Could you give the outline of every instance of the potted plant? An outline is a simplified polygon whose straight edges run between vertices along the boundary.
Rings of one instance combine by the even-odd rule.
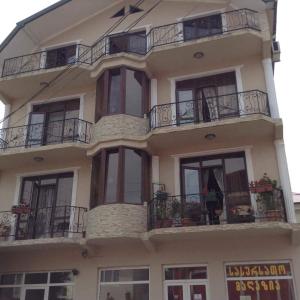
[[[263,177],[260,180],[256,181],[251,181],[249,185],[250,192],[253,193],[259,193],[268,192],[272,192],[275,187],[276,189],[277,183],[277,181],[275,180],[271,180],[267,174],[268,173],[264,173]]]

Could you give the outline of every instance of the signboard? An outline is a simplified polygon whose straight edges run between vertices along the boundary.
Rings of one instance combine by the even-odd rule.
[[[283,262],[285,263],[266,263],[232,264],[226,265],[226,273],[227,287],[229,296],[229,300],[254,299],[256,300],[258,296],[263,298],[268,297],[273,300],[294,300],[294,288],[291,267],[289,263]]]

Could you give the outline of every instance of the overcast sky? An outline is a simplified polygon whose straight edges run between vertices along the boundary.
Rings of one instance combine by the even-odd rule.
[[[279,0],[278,21],[278,40],[280,41],[282,53],[281,62],[276,64],[275,76],[280,113],[284,123],[284,133],[288,160],[293,192],[300,192],[300,138],[300,99],[300,95],[296,88],[299,84],[299,73],[297,72],[300,68],[299,51],[299,42],[297,29],[299,28],[299,21],[300,1],[290,0]],[[52,4],[58,1],[56,0],[11,0],[7,1],[2,1],[0,13],[0,42],[6,37],[14,27],[15,23]],[[0,117],[3,117],[3,107],[0,103]]]

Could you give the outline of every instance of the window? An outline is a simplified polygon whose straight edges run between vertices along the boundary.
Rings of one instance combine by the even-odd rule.
[[[69,230],[71,211],[71,202],[73,183],[73,173],[63,173],[44,176],[27,177],[23,179],[21,189],[20,199],[19,202],[22,203],[27,204],[31,209],[30,213],[20,215],[16,220],[16,239],[28,239],[43,238],[51,236],[65,236],[68,234]]]
[[[183,22],[184,30],[184,36],[185,40],[191,40],[217,34],[222,33],[222,19],[221,14],[215,14],[217,15],[212,15],[199,18],[185,21]]]
[[[66,271],[62,272],[54,272],[32,273],[6,274],[0,274],[0,300],[30,300],[34,299],[39,300],[57,300],[61,299],[68,300],[73,300],[73,293],[74,277],[71,271]],[[46,294],[49,297],[45,298]]]
[[[138,269],[134,269],[104,270],[100,271],[99,298],[99,300],[149,300],[149,268],[140,268]]]
[[[119,148],[104,150],[99,154],[93,158],[92,186],[91,201],[91,208],[101,204],[125,203],[130,204],[141,204],[148,200],[149,192],[149,159],[146,152],[129,148],[121,147]]]
[[[79,139],[78,131],[79,123],[79,118],[80,100],[78,99],[55,102],[45,104],[34,105],[31,114],[30,114],[29,131],[27,135],[27,147],[31,147],[45,145],[67,142],[73,141]]]
[[[46,63],[45,67],[49,69],[49,68],[53,68],[67,65],[68,64],[72,64],[76,62],[76,59],[77,45],[70,45],[72,46],[68,46],[55,49],[47,51],[46,62]]]
[[[127,14],[131,14],[138,13],[143,11],[144,10],[138,7],[133,5],[129,5],[129,10]],[[121,8],[118,12],[114,14],[111,18],[115,18],[123,16],[125,16],[125,7],[124,7],[122,8]]]
[[[121,114],[126,114],[141,117],[148,112],[149,102],[149,80],[144,72],[131,69],[122,66],[121,68],[108,70],[98,79],[97,86],[95,117],[95,123],[104,115]]]
[[[176,266],[172,267],[164,267],[164,278],[165,300],[177,300],[179,299],[184,300],[188,300],[192,299],[207,300],[208,281],[207,270],[206,266]]]
[[[295,300],[294,285],[290,262],[268,262],[266,263],[253,263],[231,264],[226,264],[226,273],[227,287],[229,300],[241,300],[239,299],[250,300],[268,299],[277,300]]]
[[[110,49],[109,53],[114,54],[124,52],[132,53],[141,54],[141,55],[146,54],[147,44],[147,40],[146,33],[145,31],[141,31],[142,32],[129,33],[113,35],[109,37],[110,45]]]

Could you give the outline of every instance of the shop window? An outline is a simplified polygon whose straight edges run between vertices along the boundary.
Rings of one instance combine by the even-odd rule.
[[[63,272],[53,272],[31,273],[2,274],[0,274],[0,300],[34,300],[32,299],[41,300],[52,300],[56,299],[73,300],[73,294],[74,278],[73,273],[69,271]]]
[[[144,268],[142,269],[136,269],[104,270],[100,271],[100,278],[99,291],[100,299],[115,300],[123,299],[126,300],[149,300],[149,269]]]
[[[259,300],[263,299],[282,300],[295,300],[294,285],[290,262],[275,262],[273,263],[270,262],[266,263],[260,263],[226,264],[226,277],[228,294],[229,300]]]
[[[96,99],[95,122],[99,120],[101,116],[117,114],[126,114],[141,117],[148,112],[149,104],[149,80],[144,72],[131,69],[124,67],[105,71],[103,75],[98,79],[97,86]]]
[[[149,158],[146,152],[135,149],[123,147],[118,148],[102,150],[98,155],[93,158],[92,184],[91,203],[91,208],[101,204],[127,203],[128,204],[142,204],[143,202],[148,200],[149,192]]]

